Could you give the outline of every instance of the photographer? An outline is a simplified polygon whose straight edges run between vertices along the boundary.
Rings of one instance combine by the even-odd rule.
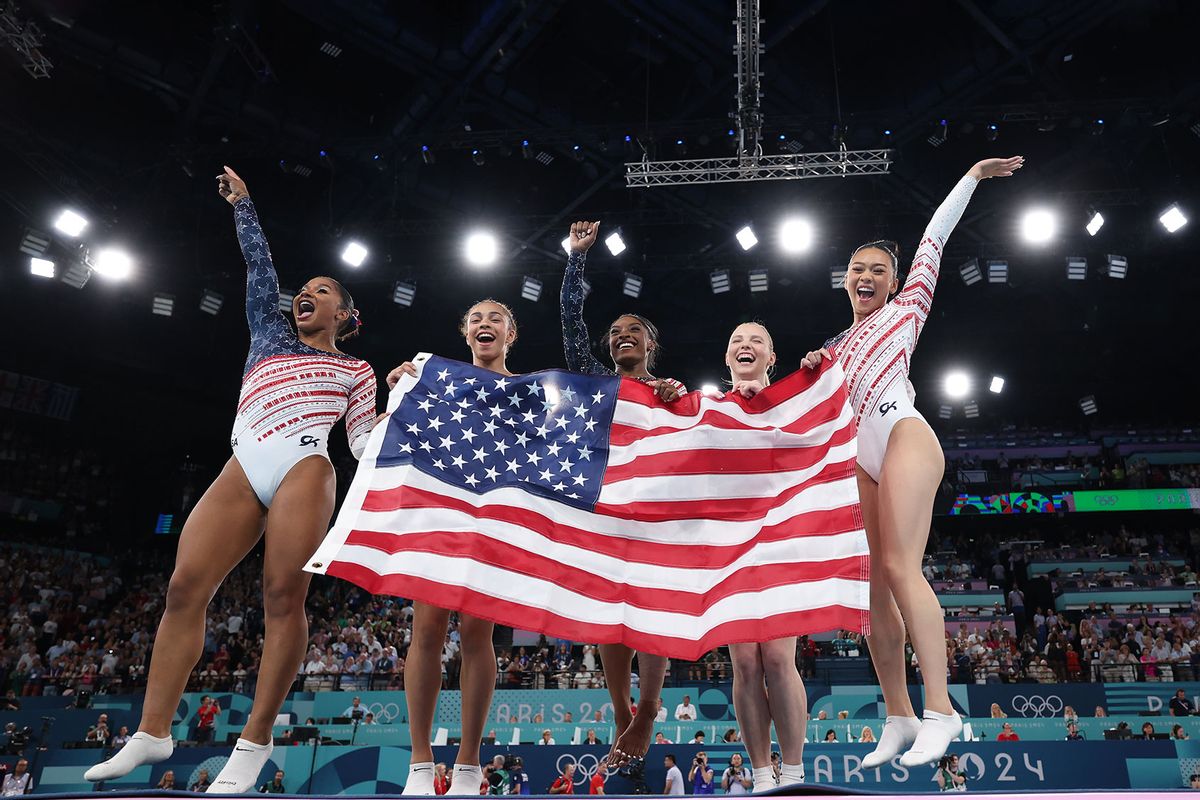
[[[508,772],[505,768],[505,759],[503,755],[497,754],[490,765],[490,771],[485,771],[485,778],[488,783],[488,795],[503,795],[509,793],[510,785],[510,777]]]
[[[28,770],[28,761],[21,757],[16,763],[12,773],[3,777],[3,782],[0,786],[0,796],[7,797],[32,793],[33,787],[32,777]]]
[[[958,755],[951,753],[946,755],[939,761],[936,778],[940,791],[949,791],[966,792],[966,777],[964,772],[959,769]]]
[[[721,787],[726,794],[737,795],[750,793],[753,786],[752,772],[743,766],[743,756],[739,753],[734,753],[730,759],[730,765],[723,773]]]
[[[708,766],[706,753],[702,751],[697,753],[693,760],[687,779],[693,784],[693,794],[700,795],[709,795],[714,794],[714,771]]]

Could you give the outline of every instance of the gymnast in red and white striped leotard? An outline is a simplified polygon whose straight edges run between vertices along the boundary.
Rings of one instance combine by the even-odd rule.
[[[981,179],[1012,175],[1024,163],[1021,157],[980,161],[959,181],[935,213],[924,234],[904,288],[898,295],[897,245],[877,240],[854,251],[844,282],[855,314],[853,326],[804,359],[805,366],[815,367],[824,356],[841,360],[858,421],[859,490],[871,557],[871,619],[870,650],[889,714],[875,750],[862,759],[864,768],[878,768],[900,754],[900,764],[909,768],[939,760],[963,726],[947,694],[943,615],[936,595],[920,571],[929,531],[933,501],[944,472],[944,459],[936,436],[913,405],[914,394],[908,380],[910,361],[931,307],[943,247]],[[918,721],[907,690],[904,655],[906,629],[921,667],[925,691],[924,719]]]

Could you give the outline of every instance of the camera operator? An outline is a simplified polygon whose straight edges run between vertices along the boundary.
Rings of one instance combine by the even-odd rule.
[[[33,788],[32,776],[28,771],[28,761],[21,757],[16,763],[12,773],[3,777],[3,781],[0,785],[0,796],[7,797],[22,795],[31,793]]]
[[[960,769],[957,754],[951,753],[946,755],[939,761],[936,778],[940,791],[952,791],[963,792],[967,791],[965,772]]]
[[[730,795],[749,794],[753,786],[753,777],[751,771],[744,767],[743,757],[739,752],[731,755],[730,766],[724,771],[721,783],[722,788],[725,793]]]
[[[687,779],[693,784],[693,794],[700,795],[709,795],[714,794],[714,771],[708,766],[706,753],[702,751],[697,753],[693,760]]]

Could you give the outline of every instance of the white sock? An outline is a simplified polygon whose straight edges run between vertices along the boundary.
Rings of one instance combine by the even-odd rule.
[[[457,795],[477,795],[484,779],[481,767],[477,765],[454,764],[451,793]]]
[[[208,790],[208,794],[240,794],[252,792],[256,789],[256,783],[261,772],[273,750],[273,743],[257,744],[238,737],[234,750],[229,759]]]
[[[914,767],[938,761],[943,757],[952,740],[961,734],[962,722],[960,717],[956,712],[948,715],[925,710],[920,730],[913,745],[900,759],[900,765],[907,767]]]
[[[790,764],[783,762],[781,768],[781,772],[779,781],[779,785],[782,786],[804,783],[805,779],[805,772],[802,764]]]
[[[433,761],[427,762],[417,762],[411,763],[407,780],[403,788],[403,795],[431,796],[435,795],[434,781],[435,777],[435,766]]]
[[[903,716],[888,716],[881,732],[876,748],[863,758],[862,766],[865,770],[877,768],[889,762],[898,755],[908,750],[914,742],[921,727],[921,721],[915,717]]]
[[[756,793],[773,790],[777,787],[773,769],[770,765],[765,767],[756,768],[752,769],[753,785],[752,791]]]
[[[93,766],[85,772],[84,779],[89,782],[97,782],[121,778],[141,765],[156,764],[170,757],[173,751],[173,742],[170,736],[161,738],[152,736],[145,732],[137,731],[121,749],[108,760]]]

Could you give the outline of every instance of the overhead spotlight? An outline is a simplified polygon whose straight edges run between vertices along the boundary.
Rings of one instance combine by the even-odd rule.
[[[223,296],[219,293],[207,289],[203,291],[199,307],[202,312],[215,316],[219,313],[223,305]]]
[[[738,242],[741,246],[743,250],[748,251],[758,243],[758,239],[749,224],[738,230],[735,236]]]
[[[521,141],[521,147],[522,157],[527,160],[532,159],[534,155],[528,138]]]
[[[642,278],[631,273],[625,273],[623,284],[623,293],[627,296],[636,299],[639,297],[642,289]]]
[[[115,248],[105,248],[98,251],[95,255],[92,266],[96,273],[104,277],[115,280],[121,280],[127,278],[132,272],[133,262],[129,254],[122,250]]]
[[[700,388],[701,393],[707,396],[720,396],[721,391],[718,385],[714,383],[703,383]]]
[[[985,137],[988,142],[995,142],[998,138],[998,126],[993,123],[987,125],[985,129]]]
[[[710,285],[713,294],[718,294],[727,293],[731,287],[730,270],[726,269],[720,269],[710,272]]]
[[[536,161],[544,166],[549,166],[556,158],[550,153],[546,151],[540,151],[535,158]]]
[[[496,261],[498,253],[498,243],[496,238],[493,234],[486,232],[476,232],[467,237],[465,244],[465,256],[469,263],[476,266],[489,266]]]
[[[802,219],[787,219],[781,225],[779,231],[779,239],[781,248],[787,253],[796,254],[807,251],[813,243],[813,227],[809,221]]]
[[[988,260],[987,264],[988,282],[994,284],[1007,284],[1009,271],[1008,262],[1003,260]]]
[[[1067,279],[1079,281],[1086,279],[1088,266],[1086,257],[1080,256],[1068,256],[1066,259],[1066,267]]]
[[[333,58],[338,58],[343,51],[342,48],[331,42],[326,41],[320,46],[319,50],[320,52]]]
[[[845,266],[835,266],[830,269],[830,274],[831,288],[836,290],[844,288],[847,269]]]
[[[965,285],[969,286],[982,281],[982,275],[977,258],[972,258],[962,264],[959,268],[960,275]]]
[[[1032,244],[1045,244],[1052,240],[1056,232],[1057,222],[1055,215],[1051,211],[1044,209],[1034,209],[1027,212],[1022,219],[1021,227],[1023,239]]]
[[[395,283],[392,298],[394,303],[403,307],[411,307],[415,298],[416,287],[414,283],[401,281]]]
[[[769,288],[769,275],[768,270],[764,268],[750,270],[748,274],[749,278],[749,288],[752,293],[766,292]]]
[[[279,293],[278,307],[280,311],[287,313],[291,313],[295,295],[292,291],[280,288]]]
[[[685,140],[682,138],[678,138],[675,142],[675,148],[677,155],[682,156],[686,156],[687,152],[687,148]]]
[[[613,257],[619,255],[627,249],[627,247],[618,231],[614,231],[605,238],[604,242]]]
[[[976,401],[972,400],[967,402],[964,406],[964,411],[966,418],[971,419],[979,418],[979,407]]]
[[[944,144],[948,138],[948,119],[941,119],[931,135],[927,136],[927,142],[933,147],[937,148]]]
[[[435,155],[428,145],[421,145],[421,155],[423,163],[430,165],[435,163],[436,159]]]
[[[57,218],[54,223],[54,227],[60,232],[71,237],[78,237],[89,224],[87,219],[70,209],[64,209]]]
[[[1098,407],[1094,395],[1090,395],[1079,399],[1079,406],[1083,414],[1087,416],[1095,415],[1098,411]]]
[[[1090,131],[1092,135],[1103,135],[1105,128],[1105,120],[1102,118],[1094,118],[1090,125]]]
[[[32,275],[40,277],[53,279],[55,276],[55,262],[45,259],[33,256],[30,260],[30,271]]]
[[[989,386],[989,390],[991,393],[998,394],[1002,393],[1005,385],[1005,379],[998,376],[993,376]]]
[[[77,289],[82,289],[90,279],[93,270],[82,261],[72,261],[69,266],[63,277],[63,283]]]
[[[153,298],[152,305],[152,314],[156,315],[169,317],[173,315],[174,299],[172,295],[161,293],[156,293]]]
[[[291,172],[305,178],[311,177],[313,171],[311,167],[303,164],[295,164],[290,167]]]
[[[318,153],[319,159],[329,165],[330,161],[330,156],[327,150],[321,148]]]
[[[540,298],[543,286],[543,282],[535,277],[527,276],[523,277],[521,294],[522,298],[536,303]]]
[[[1114,254],[1108,254],[1106,257],[1106,263],[1102,271],[1107,276],[1114,279],[1123,279],[1126,277],[1128,268],[1128,261],[1126,257]]]
[[[953,412],[952,406],[944,404],[940,404],[938,412],[939,419],[950,419]]]
[[[883,141],[885,145],[890,145],[893,141],[893,131],[890,129],[884,129],[883,134]]]
[[[371,162],[378,171],[383,172],[387,170],[387,164],[382,158],[381,154],[377,153],[372,154]]]
[[[27,229],[18,248],[21,253],[34,257],[39,257],[44,255],[50,244],[50,239],[49,235],[41,231],[31,229]]]
[[[572,145],[572,155],[576,161],[582,161],[584,156],[583,152],[579,144]]]
[[[1097,211],[1093,211],[1086,226],[1086,230],[1090,236],[1095,236],[1103,226],[1105,221],[1101,213]]]
[[[1168,233],[1174,233],[1181,229],[1188,223],[1188,219],[1182,212],[1177,205],[1173,205],[1160,215],[1159,220]]]
[[[945,376],[943,383],[943,388],[946,395],[952,399],[961,399],[965,397],[969,394],[971,387],[970,377],[965,372],[959,371],[952,371]]]
[[[358,267],[362,265],[367,257],[369,252],[365,246],[355,241],[351,241],[346,245],[341,254],[341,259],[347,264],[353,267]]]
[[[485,165],[486,161],[485,155],[481,149],[476,148],[472,150],[472,160],[477,166],[481,166]]]

